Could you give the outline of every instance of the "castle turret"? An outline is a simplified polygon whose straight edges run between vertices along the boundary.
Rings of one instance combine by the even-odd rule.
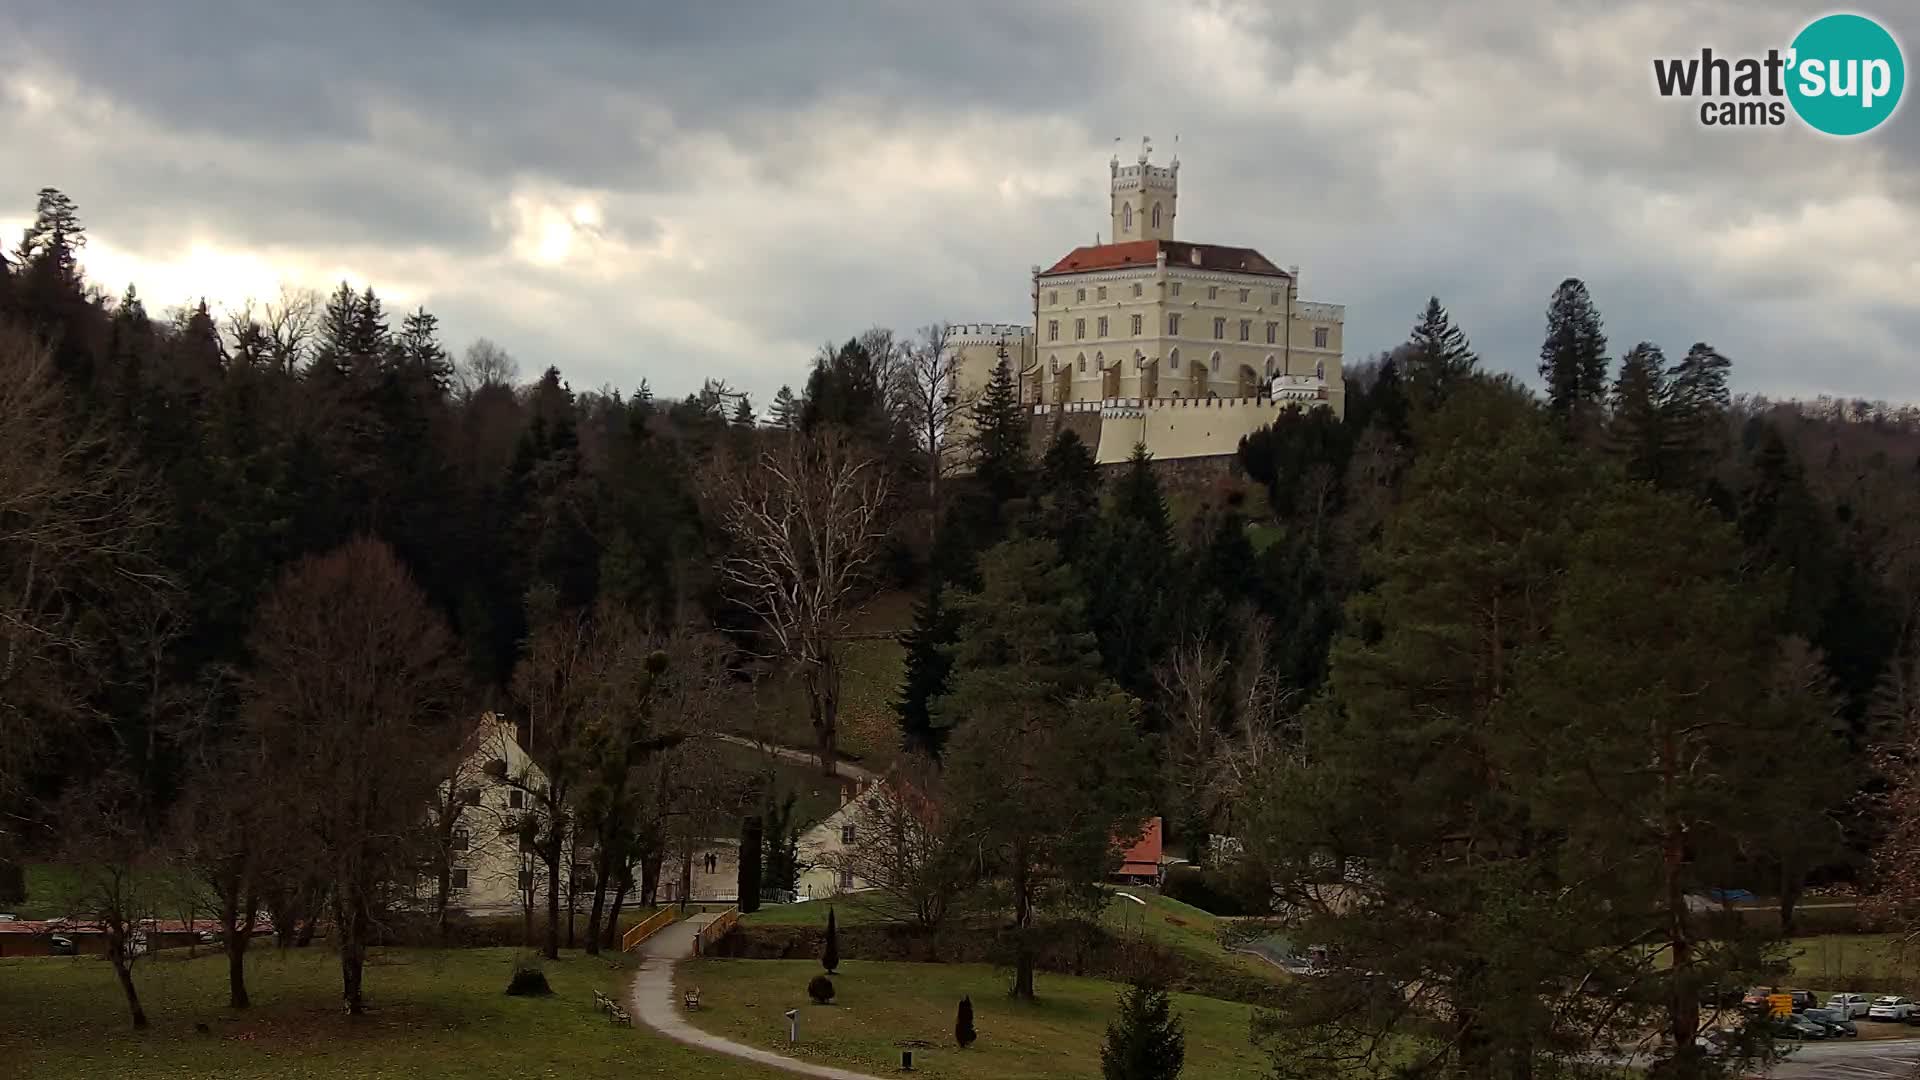
[[[1110,164],[1110,190],[1113,243],[1144,240],[1173,240],[1177,201],[1179,161],[1176,156],[1165,168],[1149,165],[1150,144],[1143,138],[1140,154],[1134,164],[1122,166],[1116,154]]]

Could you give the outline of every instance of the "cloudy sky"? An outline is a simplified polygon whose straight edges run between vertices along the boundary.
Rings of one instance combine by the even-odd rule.
[[[1797,126],[1713,132],[1692,106],[1654,96],[1652,57],[1781,48],[1822,6],[1779,0],[1274,0],[1264,3],[1060,0],[742,2],[425,0],[103,0],[68,4],[0,4],[0,228],[16,237],[44,184],[75,197],[91,232],[90,274],[116,292],[131,279],[156,307],[203,294],[221,303],[348,279],[439,313],[455,348],[482,334],[508,347],[529,375],[554,362],[577,388],[639,384],[678,395],[715,376],[767,398],[782,382],[800,383],[816,345],[877,323],[907,330],[931,321],[1025,321],[1029,269],[1107,230],[1106,159],[1151,133],[1162,159],[1177,132],[1182,162],[1181,238],[1255,246],[1278,263],[1302,265],[1304,297],[1346,304],[1350,359],[1399,342],[1428,294],[1440,295],[1491,366],[1532,375],[1550,291],[1569,274],[1587,279],[1618,352],[1645,338],[1676,354],[1705,339],[1735,358],[1737,390],[1920,399],[1920,108],[1912,102],[1870,136],[1834,141]],[[1873,14],[1919,56],[1920,9],[1910,0],[1871,0]]]

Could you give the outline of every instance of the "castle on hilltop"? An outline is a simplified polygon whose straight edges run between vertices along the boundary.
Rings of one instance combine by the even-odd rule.
[[[1010,361],[1021,401],[1031,408],[1036,446],[1065,426],[1077,431],[1103,464],[1124,461],[1140,443],[1160,460],[1232,455],[1242,437],[1270,423],[1279,411],[1295,403],[1345,414],[1341,359],[1344,306],[1299,299],[1299,266],[1282,269],[1253,248],[1176,241],[1174,235],[1180,165],[1177,157],[1164,167],[1149,164],[1150,147],[1144,141],[1136,164],[1110,163],[1111,242],[1079,247],[1048,267],[1032,266],[1032,323],[958,323],[950,327],[964,393],[983,389],[1003,355]]]

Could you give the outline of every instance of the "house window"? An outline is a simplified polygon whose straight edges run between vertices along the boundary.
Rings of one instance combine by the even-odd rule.
[[[1139,314],[1134,314],[1131,318],[1131,332],[1134,336],[1138,336],[1142,333],[1143,325],[1143,316]]]
[[[1239,302],[1246,303],[1249,301],[1250,294],[1250,290],[1245,288],[1239,289]]]
[[[524,792],[517,788],[509,790],[508,801],[509,808],[522,808],[524,804]]]
[[[1142,296],[1143,292],[1143,287],[1141,283],[1135,282],[1132,287],[1132,295],[1137,298]]]
[[[1223,340],[1225,337],[1226,319],[1222,317],[1216,317],[1213,322],[1213,337],[1217,340]]]
[[[529,870],[524,870],[519,873],[518,880],[518,890],[524,893],[531,892],[533,888],[533,873]]]
[[[1324,348],[1328,347],[1329,334],[1329,328],[1325,327],[1317,327],[1314,331],[1314,347],[1319,348]]]
[[[1177,281],[1172,283],[1171,284],[1171,295],[1180,297],[1183,284]]]
[[[1083,317],[1075,320],[1075,340],[1084,339],[1086,335],[1086,321]]]
[[[1239,321],[1239,340],[1245,342],[1250,340],[1252,321],[1244,319]]]
[[[1097,287],[1096,296],[1097,300],[1107,300],[1107,287],[1103,286]]]
[[[1059,324],[1058,320],[1049,320],[1048,325],[1048,340],[1053,341],[1058,340]]]
[[[464,828],[458,828],[453,831],[450,848],[455,851],[465,851],[469,849],[469,831]]]
[[[1208,286],[1208,300],[1217,300],[1218,294],[1218,286]]]
[[[1058,304],[1058,290],[1049,290],[1047,302],[1050,306]]]
[[[1076,302],[1084,302],[1086,298],[1086,291],[1084,287],[1076,289]]]
[[[1108,337],[1109,327],[1109,317],[1103,316],[1098,318],[1097,323],[1097,337],[1104,338]]]
[[[844,890],[850,890],[854,888],[854,876],[851,871],[842,870],[840,873],[840,888]]]
[[[1180,313],[1170,313],[1168,317],[1168,334],[1177,336],[1180,331]]]
[[[1270,321],[1266,323],[1266,344],[1277,344],[1278,325],[1277,322]]]
[[[455,890],[464,890],[468,888],[468,870],[463,868],[454,868],[451,873],[451,888]]]
[[[845,824],[841,830],[841,840],[843,844],[850,844],[854,843],[856,836],[856,826],[853,824]]]
[[[1281,295],[1279,291],[1275,290],[1270,293],[1270,305],[1278,306],[1281,301]]]

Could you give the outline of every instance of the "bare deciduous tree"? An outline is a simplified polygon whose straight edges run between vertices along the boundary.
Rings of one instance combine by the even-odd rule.
[[[425,763],[446,760],[462,735],[463,676],[452,636],[391,550],[376,540],[362,538],[293,566],[263,605],[250,643],[257,662],[245,685],[245,713],[251,740],[264,749],[266,781],[278,798],[303,808],[315,851],[315,869],[331,889],[332,931],[341,962],[344,1007],[355,1015],[363,1010],[362,978],[368,940],[392,900],[412,889],[424,859],[426,825],[439,778]]]
[[[942,481],[965,463],[954,424],[971,406],[973,396],[962,389],[959,353],[950,346],[951,330],[945,323],[935,323],[921,329],[918,339],[905,349],[900,381],[908,415],[924,464],[932,519],[937,529],[941,509],[940,486]]]
[[[870,888],[855,895],[854,903],[887,920],[932,928],[942,924],[980,877],[981,861],[979,846],[964,831],[956,815],[946,812],[938,772],[925,762],[912,762],[897,769],[859,798],[842,827],[852,829],[852,841],[822,858],[821,865],[856,878]]]
[[[455,395],[460,402],[468,401],[484,387],[512,388],[519,377],[518,363],[506,350],[490,339],[481,337],[469,345],[455,373]]]
[[[842,679],[837,638],[845,633],[870,570],[888,534],[886,514],[890,485],[885,471],[836,433],[826,431],[814,437],[780,440],[749,466],[722,462],[706,485],[717,503],[716,517],[732,544],[719,569],[733,601],[754,615],[776,655],[793,665],[803,680],[823,772],[836,775],[835,750]]]
[[[75,874],[68,903],[91,928],[103,934],[108,958],[129,1007],[133,1028],[144,1028],[149,1024],[132,977],[135,963],[148,949],[141,930],[159,907],[153,888],[157,845],[148,828],[146,807],[134,780],[117,767],[66,793],[57,809],[64,840],[62,857]]]

